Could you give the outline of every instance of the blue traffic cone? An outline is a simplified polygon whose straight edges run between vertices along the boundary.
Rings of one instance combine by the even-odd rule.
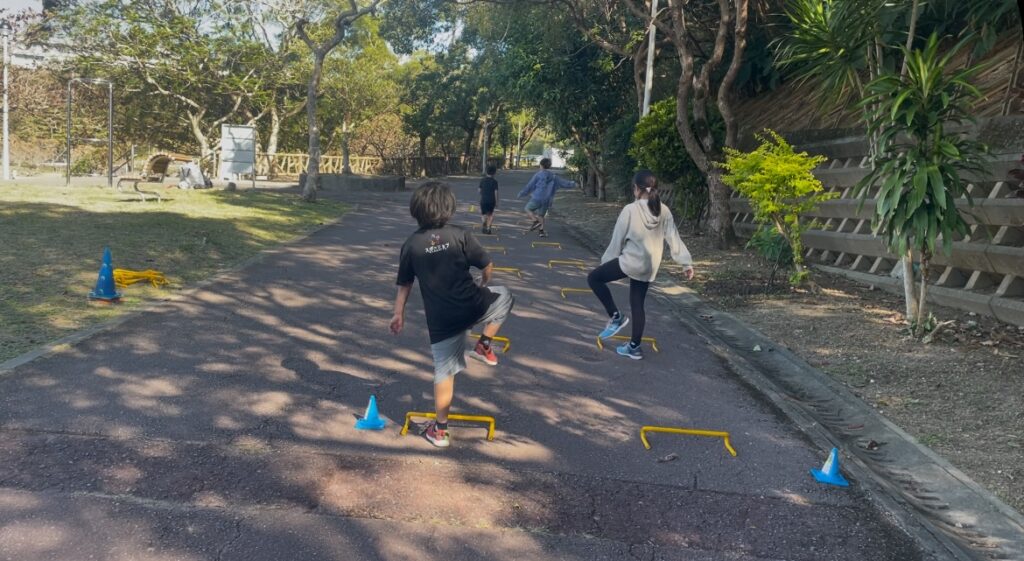
[[[386,420],[380,417],[375,396],[371,395],[368,406],[362,419],[357,420],[355,424],[355,428],[361,430],[382,430],[386,425]]]
[[[840,471],[838,452],[838,448],[833,448],[821,470],[811,468],[810,472],[818,482],[832,485],[845,487],[849,485],[848,481],[843,477]]]
[[[116,291],[113,274],[112,259],[109,247],[104,248],[103,258],[96,285],[93,291],[89,293],[89,298],[94,300],[115,301],[121,298],[121,293]]]

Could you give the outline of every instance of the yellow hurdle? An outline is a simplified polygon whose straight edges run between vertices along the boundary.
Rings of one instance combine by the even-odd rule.
[[[656,352],[661,352],[657,345],[657,340],[653,337],[642,337],[641,340],[643,342],[650,343],[652,348]],[[608,338],[611,339],[625,341],[631,341],[631,336],[615,335]],[[602,341],[600,337],[597,337],[597,346],[599,350],[603,350],[604,346]]]
[[[536,242],[531,242],[531,248],[544,247],[553,247],[558,249],[562,249],[560,242],[538,242],[534,241]]]
[[[484,249],[488,251],[500,252],[504,255],[507,255],[506,247],[502,246],[483,246]]]
[[[587,266],[585,262],[578,260],[549,260],[548,265],[549,269],[554,268],[555,265],[560,265],[573,266],[578,268],[582,270],[586,270]]]
[[[471,204],[470,206],[469,204],[469,212],[476,212],[476,206]]]
[[[722,438],[726,449],[734,457],[738,456],[735,450],[730,444],[730,433],[723,431],[713,431],[709,430],[654,426],[642,426],[640,430],[640,437],[645,449],[651,449],[651,446],[646,436],[646,432],[652,432],[676,434]]]
[[[588,288],[584,289],[582,288],[561,288],[560,291],[561,297],[565,300],[568,293],[590,293],[593,291]]]
[[[495,430],[495,419],[490,416],[464,415],[455,414],[448,414],[449,421],[455,420],[488,423],[488,428],[487,441],[493,441]],[[431,419],[436,419],[436,413],[428,412],[407,412],[404,424],[400,434],[404,436],[408,433],[409,425],[412,417],[419,417]]]
[[[511,346],[510,340],[508,338],[500,336],[495,336],[490,339],[496,342],[505,343],[502,349],[502,353],[507,353]],[[469,336],[477,338],[482,335],[478,333],[473,333]]]
[[[522,278],[521,269],[513,267],[493,267],[493,271],[500,272],[504,272],[515,273],[521,280]]]

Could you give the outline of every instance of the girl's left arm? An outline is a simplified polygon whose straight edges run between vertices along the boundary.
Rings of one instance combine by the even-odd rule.
[[[680,237],[673,217],[669,210],[664,223],[665,230],[665,239],[669,247],[672,259],[692,272],[692,257],[688,249]]]

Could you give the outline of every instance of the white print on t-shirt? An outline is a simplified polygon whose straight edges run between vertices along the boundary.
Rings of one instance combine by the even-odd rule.
[[[436,234],[432,234],[430,239],[431,245],[425,249],[425,253],[431,254],[447,250],[450,246],[450,242],[442,244],[440,242],[440,236]]]

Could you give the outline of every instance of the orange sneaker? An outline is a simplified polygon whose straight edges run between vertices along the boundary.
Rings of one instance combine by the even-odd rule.
[[[473,351],[468,354],[475,359],[485,363],[491,366],[497,365],[498,361],[496,356],[490,346],[486,346],[478,340]]]

